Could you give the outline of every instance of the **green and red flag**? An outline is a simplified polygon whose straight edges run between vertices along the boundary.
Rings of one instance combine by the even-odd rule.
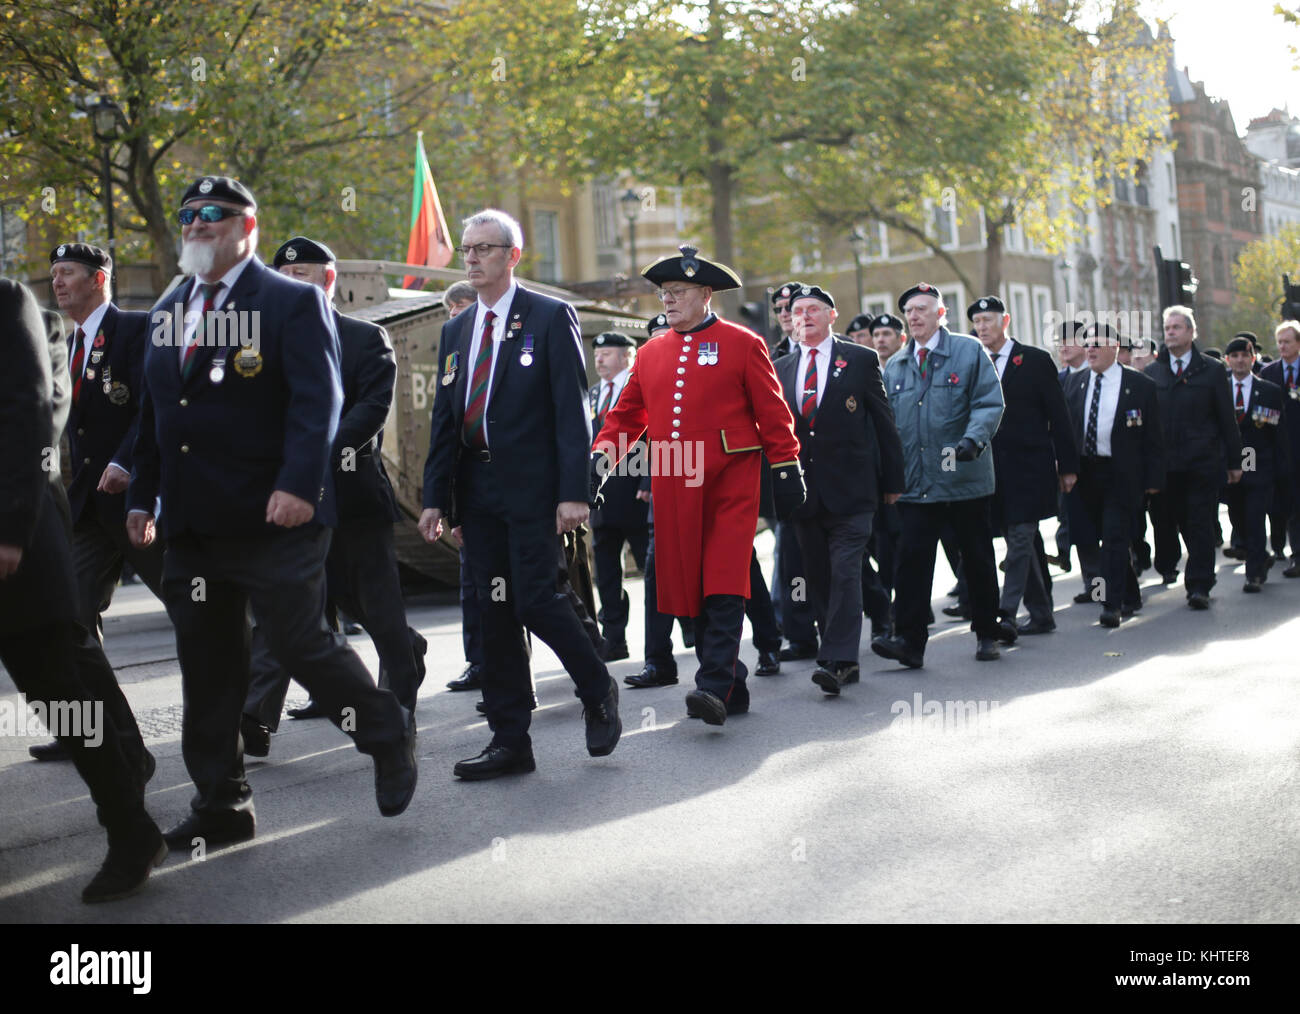
[[[417,137],[410,234],[406,262],[413,265],[442,268],[450,264],[454,252],[423,144],[423,132],[419,131]],[[407,275],[403,281],[403,288],[421,288],[425,279]]]

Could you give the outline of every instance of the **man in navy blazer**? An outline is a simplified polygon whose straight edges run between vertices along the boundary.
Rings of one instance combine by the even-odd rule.
[[[1291,457],[1291,467],[1285,474],[1279,473],[1270,515],[1272,546],[1279,559],[1284,559],[1288,538],[1291,546],[1291,563],[1282,573],[1287,578],[1300,578],[1300,465],[1300,321],[1288,320],[1276,326],[1275,337],[1280,357],[1259,369],[1259,376],[1281,388],[1286,398],[1285,425]]]
[[[802,553],[809,594],[823,633],[813,680],[827,695],[838,696],[843,686],[859,681],[859,654],[863,619],[862,562],[874,516],[881,503],[895,503],[904,490],[903,450],[882,380],[877,353],[831,332],[836,315],[833,298],[818,286],[806,284],[793,293],[791,304],[794,320],[795,351],[774,364],[794,420],[807,487],[807,500],[791,517]]]
[[[200,837],[210,847],[253,837],[255,824],[251,790],[245,778],[239,720],[250,680],[245,614],[250,602],[275,657],[300,680],[340,727],[375,761],[377,802],[386,817],[403,812],[415,791],[414,722],[390,692],[377,688],[361,659],[324,626],[325,560],[335,513],[330,487],[330,455],[342,405],[339,340],[322,290],[278,274],[258,260],[256,204],[249,190],[231,178],[207,176],[192,183],[181,202],[182,269],[193,274],[161,299],[150,315],[151,333],[144,366],[146,388],[128,498],[128,527],[134,544],[144,546],[154,539],[154,504],[161,495],[160,529],[167,542],[162,591],[176,634],[185,700],[181,749],[197,790],[190,815],[165,835],[171,848],[188,848]]]
[[[523,235],[517,221],[492,208],[466,219],[461,250],[470,283],[479,291],[477,304],[443,325],[439,346],[439,384],[432,412],[429,454],[425,464],[421,533],[430,543],[440,536],[444,519],[462,528],[465,554],[482,612],[484,643],[483,697],[493,739],[478,756],[455,764],[455,775],[473,781],[536,770],[530,737],[532,690],[525,626],[552,647],[574,681],[583,704],[588,754],[601,757],[612,752],[621,734],[617,688],[557,579],[558,536],[584,525],[589,518],[591,433],[583,353],[576,311],[569,304],[518,285],[512,275],[522,253]]]

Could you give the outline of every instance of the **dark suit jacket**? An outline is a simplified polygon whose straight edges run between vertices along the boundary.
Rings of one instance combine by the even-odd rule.
[[[259,360],[240,370],[239,348],[199,347],[191,374],[182,381],[179,352],[170,320],[180,302],[182,312],[195,280],[188,279],[163,297],[150,313],[150,339],[144,362],[145,388],[127,508],[153,511],[155,495],[162,494],[161,532],[167,539],[186,531],[204,535],[260,536],[284,531],[265,521],[266,507],[273,491],[286,491],[317,506],[312,523],[335,524],[336,514],[329,463],[342,403],[339,343],[332,312],[321,289],[274,272],[254,257],[240,275],[220,311],[246,311],[250,328],[256,319]],[[227,355],[223,382],[214,384],[209,369],[221,355]]]
[[[130,473],[141,405],[143,368],[149,316],[146,312],[120,310],[111,303],[102,318],[99,334],[105,339],[101,349],[104,358],[93,365],[88,355],[85,366],[95,370],[96,378],[82,380],[80,400],[72,406],[67,424],[72,473],[68,494],[74,520],[79,519],[88,505],[94,507],[106,524],[124,524],[125,494],[107,494],[95,490],[108,463],[117,463]],[[68,358],[76,357],[73,339],[69,339]],[[112,385],[108,394],[102,389],[106,376]]]
[[[397,371],[393,348],[385,330],[378,325],[339,313],[336,309],[333,314],[341,348],[343,404],[332,456],[332,464],[339,522],[357,521],[392,522],[402,518],[380,454],[384,426],[393,400]]]
[[[881,492],[904,492],[903,450],[883,383],[876,352],[832,334],[828,357],[818,356],[818,368],[829,370],[813,428],[800,412],[800,393],[796,388],[801,355],[797,349],[774,363],[787,404],[793,414],[808,493],[806,502],[793,517],[806,520],[820,513],[844,515],[878,510]]]
[[[1240,461],[1240,436],[1236,424],[1226,370],[1222,364],[1202,355],[1193,342],[1189,364],[1181,378],[1175,380],[1168,349],[1163,346],[1156,361],[1148,365],[1144,372],[1156,383],[1162,414],[1162,429],[1167,441],[1167,471],[1222,472],[1228,468],[1237,468]]]
[[[1035,521],[1056,515],[1058,507],[1058,474],[1078,473],[1078,452],[1070,430],[1070,421],[1059,375],[1047,352],[1009,340],[1003,351],[1011,354],[1001,379],[1005,409],[992,443],[997,486],[994,499],[994,520],[1008,525]]]
[[[591,434],[584,360],[577,314],[570,304],[518,286],[511,304],[486,406],[487,435],[494,473],[509,480],[521,493],[509,500],[509,517],[524,519],[553,516],[560,502],[588,503]],[[443,325],[439,348],[439,382],[432,411],[430,445],[424,473],[423,506],[440,508],[453,525],[460,522],[455,490],[462,468],[464,405],[473,365],[470,356],[476,313],[472,307]],[[532,363],[524,365],[521,352],[531,338]],[[452,382],[446,383],[451,355],[458,355]]]
[[[1155,382],[1129,367],[1122,367],[1122,385],[1111,431],[1111,447],[1115,476],[1115,493],[1136,510],[1141,507],[1145,489],[1163,489],[1165,483],[1165,460],[1160,408]],[[1067,380],[1066,399],[1071,421],[1071,431],[1081,454],[1085,442],[1086,412],[1084,403],[1091,371],[1085,369]]]
[[[644,528],[648,523],[648,503],[637,498],[636,494],[642,488],[649,489],[648,476],[614,474],[609,477],[601,488],[604,502],[601,508],[592,510],[589,523],[593,529],[604,526],[626,529]],[[593,432],[599,432],[596,417],[604,381],[590,387],[588,395],[593,421]],[[642,440],[637,444],[644,448],[646,442]],[[618,402],[616,397],[610,408]]]
[[[1242,444],[1242,484],[1272,486],[1279,478],[1290,477],[1292,470],[1291,450],[1287,425],[1287,413],[1300,415],[1288,406],[1297,404],[1287,397],[1281,387],[1258,375],[1252,378],[1249,402],[1238,425]],[[1230,389],[1235,393],[1235,379],[1230,379]]]
[[[76,601],[61,479],[57,466],[57,435],[54,431],[55,398],[51,361],[60,353],[49,345],[37,301],[25,285],[8,279],[0,279],[0,340],[6,364],[0,372],[0,544],[21,547],[23,554],[17,572],[0,582],[0,636],[74,618]],[[66,357],[61,366],[66,375]]]
[[[1264,366],[1258,374],[1259,377],[1276,385],[1281,389],[1286,405],[1284,416],[1284,426],[1287,432],[1287,441],[1291,457],[1290,480],[1294,483],[1300,476],[1300,398],[1293,398],[1287,390],[1285,382],[1285,363],[1279,359]],[[1296,386],[1296,394],[1300,396],[1300,386]]]

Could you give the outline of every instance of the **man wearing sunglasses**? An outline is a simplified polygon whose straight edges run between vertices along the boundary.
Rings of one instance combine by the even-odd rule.
[[[165,834],[172,849],[191,849],[199,839],[208,848],[254,837],[253,797],[244,772],[240,716],[249,685],[249,648],[244,626],[249,601],[276,658],[299,679],[335,723],[375,760],[376,795],[381,813],[390,817],[404,811],[415,789],[414,723],[393,694],[376,687],[362,660],[324,626],[326,552],[336,513],[329,460],[342,405],[339,338],[323,290],[271,271],[255,255],[259,231],[253,194],[229,177],[205,176],[191,184],[182,201],[182,270],[193,272],[154,307],[144,369],[145,389],[129,494],[127,527],[134,545],[148,545],[155,536],[154,502],[161,495],[160,531],[166,540],[163,595],[176,632],[184,694],[182,753],[197,790],[190,815]]]

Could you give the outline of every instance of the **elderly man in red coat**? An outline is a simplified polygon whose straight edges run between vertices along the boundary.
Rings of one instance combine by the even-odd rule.
[[[713,292],[740,287],[740,280],[730,268],[698,257],[695,248],[683,245],[680,256],[664,257],[644,270],[642,275],[659,287],[670,329],[648,341],[641,351],[617,404],[608,414],[593,447],[593,500],[607,471],[624,459],[643,433],[647,435],[655,517],[658,606],[662,613],[696,618],[697,688],[686,696],[687,713],[713,726],[749,709],[746,666],[738,659],[745,600],[749,594],[750,555],[758,514],[762,451],[771,463],[777,517],[786,518],[806,499],[794,427],[763,339],[750,330],[718,318],[708,306]]]

